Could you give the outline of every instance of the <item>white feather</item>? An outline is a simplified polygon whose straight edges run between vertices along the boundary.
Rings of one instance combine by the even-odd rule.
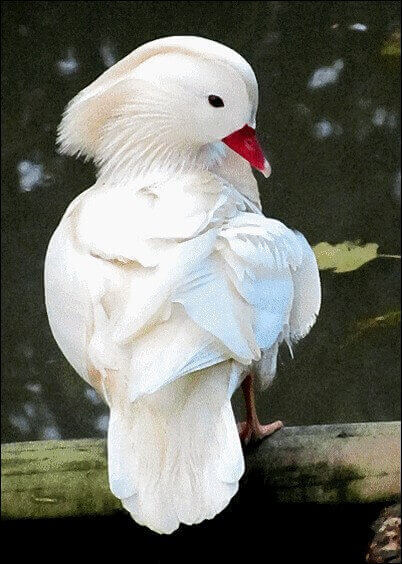
[[[249,166],[219,141],[198,144],[190,108],[180,110],[177,147],[172,132],[172,124],[184,98],[174,98],[178,91],[170,76],[161,82],[161,91],[145,82],[166,70],[166,52],[182,61],[181,92],[202,87],[192,85],[191,60],[194,64],[194,77],[202,67],[207,87],[218,82],[232,98],[240,82],[243,99],[233,102],[234,125],[245,116],[254,120],[258,95],[254,75],[248,64],[233,51],[200,38],[172,38],[149,44],[115,65],[72,101],[61,124],[60,139],[64,152],[81,152],[94,158],[100,167],[98,182],[71,204],[49,243],[45,266],[45,294],[50,326],[60,348],[81,377],[102,392],[111,409],[108,437],[109,480],[112,491],[137,522],[159,532],[170,533],[182,523],[192,524],[211,518],[225,507],[236,492],[244,465],[230,398],[251,365],[259,374],[264,387],[274,378],[279,343],[295,341],[306,334],[314,322],[320,306],[320,286],[317,266],[312,250],[301,235],[262,215],[257,188]],[[145,73],[139,65],[155,55],[155,60]],[[232,127],[218,120],[210,128]]]

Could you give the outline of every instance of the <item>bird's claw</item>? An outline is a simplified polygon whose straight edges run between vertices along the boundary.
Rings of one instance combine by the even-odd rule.
[[[238,423],[238,429],[240,438],[242,442],[246,445],[252,442],[258,441],[264,438],[269,436],[284,426],[282,421],[279,420],[266,425],[262,425],[259,423],[254,424],[250,422],[245,421],[245,422]]]

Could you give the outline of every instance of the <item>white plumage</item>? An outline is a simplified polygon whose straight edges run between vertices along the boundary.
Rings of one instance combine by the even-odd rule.
[[[303,236],[262,215],[256,182],[249,164],[221,140],[246,125],[254,127],[258,96],[256,79],[250,66],[237,53],[215,42],[195,37],[172,37],[145,44],[103,74],[70,103],[61,124],[59,138],[62,152],[92,157],[100,168],[97,183],[71,203],[50,241],[45,264],[46,305],[52,332],[64,355],[78,373],[102,395],[110,408],[108,451],[110,488],[137,522],[161,533],[171,533],[182,523],[191,524],[216,516],[236,493],[244,468],[241,445],[229,398],[251,368],[267,386],[275,374],[278,345],[285,340],[289,345],[307,334],[316,319],[320,304],[320,282],[314,254]],[[224,100],[223,108],[211,107],[207,97],[212,94]]]

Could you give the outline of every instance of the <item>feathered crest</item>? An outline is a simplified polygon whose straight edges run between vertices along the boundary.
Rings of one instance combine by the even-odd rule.
[[[115,110],[129,103],[133,103],[133,87],[128,98],[128,90],[125,86],[128,76],[142,63],[156,55],[171,53],[193,55],[214,60],[235,68],[242,74],[251,99],[257,106],[257,84],[254,73],[248,63],[237,53],[228,47],[207,39],[190,36],[177,36],[164,38],[149,42],[135,50],[101,75],[97,79],[84,89],[68,104],[58,129],[58,141],[60,153],[71,155],[84,156],[88,159],[93,159],[98,163],[104,158],[99,153],[107,123]]]

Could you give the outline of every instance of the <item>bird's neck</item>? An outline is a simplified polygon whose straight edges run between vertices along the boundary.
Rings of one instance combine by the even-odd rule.
[[[117,185],[123,185],[140,190],[145,187],[170,181],[175,178],[179,178],[181,174],[202,174],[208,171],[220,177],[260,207],[260,200],[257,183],[247,162],[221,142],[219,142],[190,149],[184,146],[173,147],[160,145],[155,149],[144,146],[138,146],[127,154],[117,153],[105,163],[100,164],[98,174],[99,181],[110,186]]]

